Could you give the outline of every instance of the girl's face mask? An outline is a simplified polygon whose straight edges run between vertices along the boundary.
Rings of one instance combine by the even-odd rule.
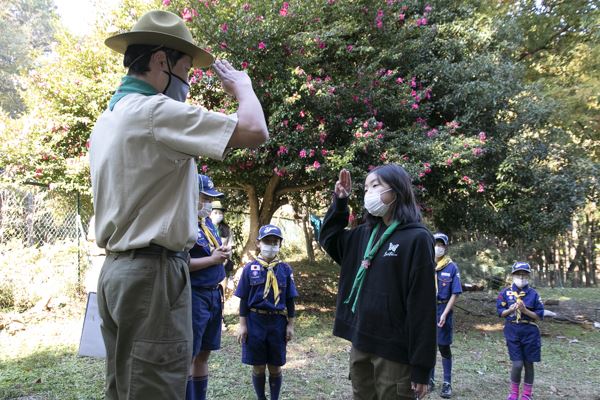
[[[216,225],[222,222],[224,217],[223,213],[219,210],[213,210],[211,214],[211,219],[214,225],[215,224]]]
[[[384,203],[381,198],[381,194],[385,193],[392,190],[391,188],[385,190],[377,192],[367,192],[364,197],[364,205],[368,212],[372,215],[377,217],[381,217],[385,215],[389,210],[390,206],[393,202],[389,204]]]

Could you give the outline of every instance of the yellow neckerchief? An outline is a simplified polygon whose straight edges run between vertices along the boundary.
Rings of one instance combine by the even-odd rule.
[[[435,280],[436,294],[438,293],[438,285],[437,272],[443,269],[451,262],[452,262],[451,258],[446,255],[444,255],[437,263],[435,268],[436,274]]]
[[[521,298],[521,297],[525,297],[526,293],[525,291],[521,291],[520,293],[515,293],[517,292],[513,291],[513,294],[516,298],[516,303],[523,303],[523,301]],[[518,309],[517,308],[516,315],[516,321],[519,322],[521,318],[522,311]]]
[[[275,274],[273,270],[275,266],[279,263],[279,260],[275,259],[270,262],[268,262],[259,255],[256,259],[257,262],[267,270],[267,276],[264,290],[263,294],[263,298],[267,298],[267,297],[272,286],[273,290],[274,296],[274,304],[277,305],[280,299],[280,293],[277,280]]]
[[[211,231],[206,225],[204,220],[200,218],[199,222],[201,228],[209,242],[211,243],[214,248],[218,248],[220,245],[217,239]]]

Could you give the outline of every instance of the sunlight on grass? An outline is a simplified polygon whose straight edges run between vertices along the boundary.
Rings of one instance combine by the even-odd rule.
[[[477,324],[473,326],[478,330],[486,332],[490,332],[501,331],[503,328],[503,324],[499,323],[495,323],[497,324]]]

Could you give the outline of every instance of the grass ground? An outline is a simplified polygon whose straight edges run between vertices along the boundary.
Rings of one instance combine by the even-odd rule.
[[[20,316],[27,328],[10,335],[6,330],[0,330],[0,399],[45,400],[102,399],[103,360],[76,357],[85,306],[84,301],[76,301],[64,307],[55,309],[52,313],[24,314]],[[283,399],[351,399],[347,365],[349,343],[331,335],[336,283],[336,267],[324,261],[316,264],[294,263],[301,298],[295,340],[288,345],[288,362],[284,369]],[[466,293],[460,298],[455,315],[456,327],[453,347],[454,361],[453,387],[456,399],[505,399],[510,366],[503,338],[501,320],[493,314],[495,293]],[[535,399],[600,399],[600,333],[588,324],[576,325],[547,321],[541,324],[543,339],[542,362],[536,365]],[[240,364],[240,346],[235,341],[236,316],[232,313],[225,315],[229,328],[223,335],[222,349],[211,356],[209,399],[254,399],[250,378],[250,367]],[[542,298],[560,300],[560,306],[553,310],[586,310],[588,318],[599,318],[593,314],[600,306],[600,289],[541,289]],[[439,398],[436,392],[428,398]],[[438,364],[437,377],[442,374]]]

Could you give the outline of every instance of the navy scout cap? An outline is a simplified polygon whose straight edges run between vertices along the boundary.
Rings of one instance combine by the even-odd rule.
[[[198,176],[199,188],[199,192],[205,195],[213,197],[222,197],[224,194],[214,189],[214,185],[211,178],[205,175],[199,174]]]
[[[259,234],[257,240],[262,240],[264,237],[269,236],[276,236],[282,239],[283,239],[282,233],[280,229],[277,226],[269,224],[262,226],[259,230]]]
[[[517,262],[512,266],[512,270],[511,274],[514,274],[515,272],[522,271],[529,273],[531,272],[531,268],[529,264],[525,262]]]

